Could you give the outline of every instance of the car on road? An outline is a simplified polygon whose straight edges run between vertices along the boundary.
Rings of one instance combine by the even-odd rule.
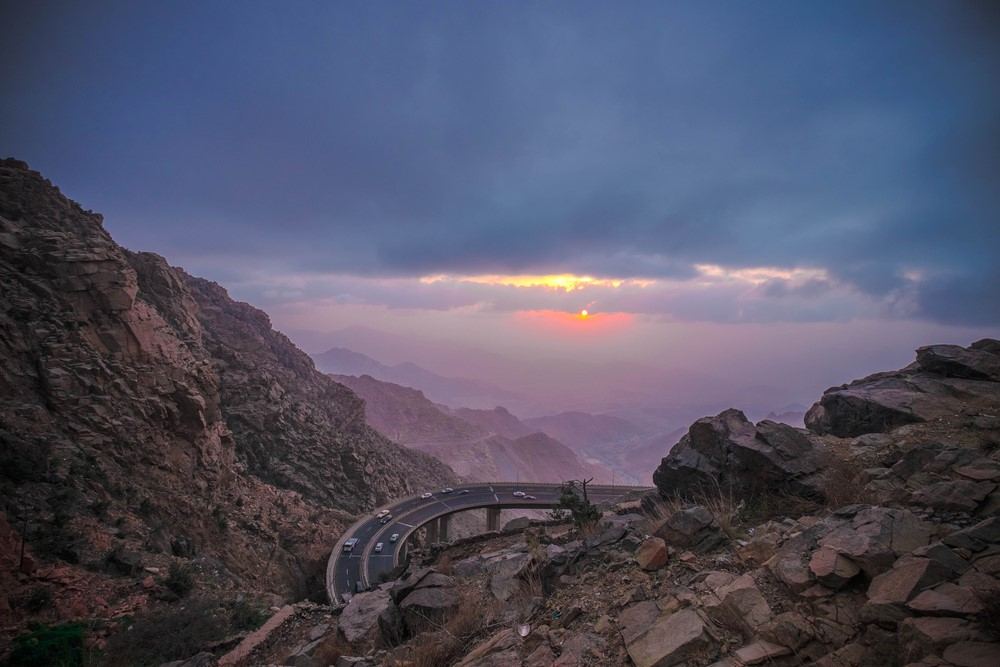
[[[385,524],[386,524],[392,520],[392,515],[388,514],[387,514],[380,519],[380,523],[384,525]]]
[[[521,491],[515,491],[511,494],[515,497],[523,498],[527,495],[525,492]]]
[[[355,546],[358,542],[358,538],[350,538],[343,544],[343,552],[351,552]]]
[[[390,542],[393,543],[397,542],[399,538],[400,537],[398,533],[393,533],[390,537]]]
[[[384,509],[375,514],[376,518],[381,518],[389,514],[389,510],[385,509]]]
[[[449,494],[454,492],[454,489],[450,487],[447,487],[443,489],[441,491],[442,494]]]
[[[469,494],[470,492],[470,490],[468,489],[464,489],[459,492],[461,494]]]
[[[374,548],[374,553],[378,553],[382,552],[384,545],[385,544],[381,542],[377,542]]]
[[[428,499],[433,497],[433,494],[429,492],[424,492],[420,497],[423,499]]]
[[[524,495],[523,498],[526,499],[534,500],[537,499],[536,496],[532,495]]]

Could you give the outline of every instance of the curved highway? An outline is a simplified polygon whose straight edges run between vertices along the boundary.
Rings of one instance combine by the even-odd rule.
[[[503,509],[550,509],[557,506],[561,492],[561,484],[497,482],[460,485],[448,494],[439,489],[430,490],[431,497],[411,496],[381,507],[363,517],[345,532],[335,546],[328,561],[326,581],[328,595],[335,604],[346,599],[344,595],[366,589],[398,565],[408,538],[419,528],[442,517],[463,511],[482,508]],[[588,496],[593,504],[604,504],[619,501],[636,491],[647,491],[649,487],[587,485]],[[383,524],[377,514],[387,510],[391,520]],[[358,540],[349,551],[345,551],[346,542],[352,538]],[[381,552],[375,552],[375,546],[380,542],[384,545]],[[397,541],[390,542],[391,534],[399,534]]]

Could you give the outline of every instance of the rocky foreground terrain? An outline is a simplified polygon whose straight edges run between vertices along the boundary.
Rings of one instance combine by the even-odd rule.
[[[321,594],[323,570],[330,546],[359,512],[422,488],[456,481],[453,472],[431,457],[396,445],[366,425],[362,401],[351,391],[315,369],[310,358],[270,326],[267,314],[230,298],[222,287],[186,274],[154,254],[125,251],[103,229],[101,216],[81,208],[21,161],[1,160],[0,165],[0,521],[0,653],[29,622],[107,621],[89,634],[103,637],[122,629],[114,622],[160,604],[170,605],[190,589],[213,595],[212,614],[236,601],[257,613],[271,604]]]
[[[855,667],[874,665],[996,667],[1000,658],[1000,341],[983,340],[968,348],[944,345],[921,348],[914,364],[898,372],[879,374],[828,390],[808,414],[809,431],[766,420],[754,425],[735,409],[696,421],[654,472],[658,491],[630,504],[608,509],[595,526],[576,528],[569,524],[511,525],[512,531],[441,545],[415,556],[402,578],[356,596],[343,608],[289,607],[271,632],[260,632],[218,663],[224,665],[277,664],[302,666],[453,665],[472,667],[609,665],[738,667],[748,665]],[[205,653],[184,666],[215,664]]]

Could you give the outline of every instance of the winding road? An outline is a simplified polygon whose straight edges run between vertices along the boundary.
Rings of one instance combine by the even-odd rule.
[[[326,585],[329,598],[334,604],[346,600],[345,596],[368,588],[394,569],[400,562],[408,539],[417,529],[454,513],[476,509],[550,509],[557,506],[561,492],[561,484],[497,482],[460,485],[448,494],[434,488],[430,499],[417,495],[395,501],[379,508],[361,518],[343,534],[331,553],[327,566]],[[647,491],[650,487],[588,485],[588,497],[595,505],[625,500],[631,493]],[[384,525],[376,515],[386,509],[392,518]],[[349,538],[356,538],[357,542],[349,552],[344,547]],[[384,545],[380,554],[374,550],[379,541]],[[390,542],[390,536],[396,532],[399,536],[397,542]],[[522,492],[524,496],[515,496],[513,492]]]

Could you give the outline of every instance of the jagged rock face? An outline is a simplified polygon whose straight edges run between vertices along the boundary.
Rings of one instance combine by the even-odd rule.
[[[306,574],[323,560],[339,532],[359,511],[422,486],[456,480],[450,470],[432,458],[391,443],[364,424],[362,403],[352,392],[314,369],[308,357],[272,328],[265,313],[229,298],[220,286],[189,276],[154,254],[129,252],[117,245],[103,227],[101,216],[82,209],[22,162],[4,160],[0,162],[0,462],[0,480],[9,524],[27,533],[28,549],[49,563],[59,559],[90,564],[121,548],[144,554],[143,561],[200,555],[214,558],[237,585],[289,595],[305,593]]]
[[[819,474],[822,470],[824,453],[822,445],[804,431],[784,424],[764,420],[755,426],[739,410],[729,409],[713,417],[702,418],[691,425],[689,431],[662,461],[652,478],[663,496],[686,495],[700,491],[714,491],[718,489],[736,494],[749,493],[765,488],[779,488],[801,495],[818,496],[822,494]]]
[[[962,415],[973,418],[984,408],[995,406],[1000,400],[1000,342],[985,338],[966,348],[953,345],[933,345],[918,349],[916,362],[899,371],[879,373],[826,391],[821,399],[809,409],[805,418],[807,428],[816,433],[848,437],[877,432],[886,432],[903,425]]]

